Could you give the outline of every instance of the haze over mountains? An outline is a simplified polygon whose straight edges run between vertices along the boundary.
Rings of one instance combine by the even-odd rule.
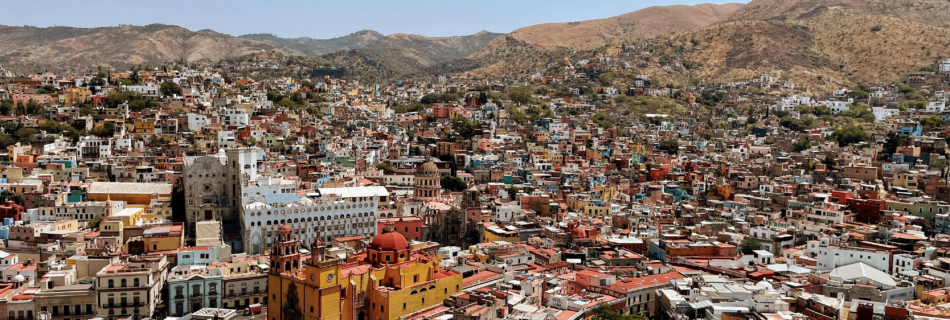
[[[192,31],[176,26],[162,25],[85,28],[54,27],[50,28],[0,27],[0,64],[23,73],[49,69],[60,71],[89,71],[99,65],[120,68],[138,64],[159,64],[171,61],[214,61],[264,50],[275,50],[285,55],[304,56],[321,60],[329,64],[359,70],[378,79],[420,75],[463,73],[480,77],[516,76],[537,71],[545,65],[579,52],[600,50],[606,46],[616,47],[643,39],[682,43],[684,57],[703,66],[692,75],[727,81],[778,71],[802,81],[833,78],[837,81],[889,81],[913,68],[927,65],[950,48],[950,2],[943,0],[754,0],[748,4],[706,4],[651,7],[609,18],[576,22],[540,24],[515,30],[507,34],[484,32],[466,36],[432,37],[400,34],[384,35],[368,29],[333,39],[285,38],[268,34],[253,34],[236,37],[208,30]]]

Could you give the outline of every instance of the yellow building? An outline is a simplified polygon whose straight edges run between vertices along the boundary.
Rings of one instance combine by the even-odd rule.
[[[93,94],[88,88],[82,87],[72,87],[70,88],[66,88],[60,96],[61,96],[65,105],[73,105],[74,103],[86,101]]]
[[[446,298],[462,289],[462,275],[439,267],[439,256],[431,257],[423,252],[412,250],[405,238],[394,230],[391,222],[382,234],[375,237],[366,251],[360,253],[358,258],[348,262],[326,256],[326,247],[318,233],[317,240],[311,247],[313,253],[308,259],[298,251],[298,244],[289,225],[281,226],[271,253],[271,264],[268,277],[268,310],[270,320],[290,320],[317,319],[340,320],[391,320],[442,303]]]
[[[154,134],[155,130],[155,123],[154,119],[145,120],[143,119],[134,119],[132,126],[132,133],[145,134]]]
[[[125,201],[130,205],[152,205],[153,199],[163,201],[170,201],[172,192],[172,185],[167,183],[144,183],[122,182],[93,182],[88,193],[88,197],[95,201],[104,201],[108,200],[117,201]]]
[[[513,230],[507,227],[503,227],[496,225],[491,225],[484,228],[484,232],[483,237],[486,242],[504,241],[514,243],[522,242],[521,241],[519,233],[517,229]]]

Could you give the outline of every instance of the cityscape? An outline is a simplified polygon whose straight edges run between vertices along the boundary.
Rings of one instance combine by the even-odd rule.
[[[336,32],[329,21],[313,34],[347,34],[325,39],[261,33],[230,35],[250,26],[223,23],[218,30],[166,24],[82,26],[0,26],[0,320],[781,320],[874,320],[950,319],[950,38],[950,3],[942,0],[755,0],[745,3],[695,4],[665,3],[625,13],[607,3],[580,3],[575,22],[554,22],[571,10],[526,14],[523,27],[481,16],[502,29],[452,37],[437,33],[481,29],[483,21],[464,21],[428,36],[368,30]],[[443,10],[458,10],[468,5],[445,3]]]

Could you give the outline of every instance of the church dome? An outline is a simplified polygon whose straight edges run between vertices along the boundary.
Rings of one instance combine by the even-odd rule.
[[[288,232],[292,231],[292,228],[287,224],[283,224],[279,229],[279,231],[288,231]]]
[[[416,170],[415,175],[416,178],[428,178],[439,177],[439,169],[431,160],[427,160]]]
[[[581,226],[578,226],[572,230],[572,234],[574,238],[587,238],[587,233],[585,229]]]
[[[405,237],[397,232],[389,232],[387,233],[377,235],[369,245],[369,249],[379,251],[394,252],[409,250],[409,244]]]

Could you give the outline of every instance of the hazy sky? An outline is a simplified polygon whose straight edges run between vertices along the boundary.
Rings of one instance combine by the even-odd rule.
[[[566,22],[611,17],[654,5],[743,2],[748,0],[727,1],[717,0],[699,1],[687,0],[657,1],[631,0],[575,1],[553,0],[490,0],[472,1],[468,0],[360,1],[287,0],[283,1],[203,0],[182,1],[178,0],[148,1],[130,0],[88,0],[80,1],[46,0],[40,5],[34,1],[0,0],[0,24],[13,25],[95,27],[123,24],[144,25],[155,23],[178,25],[193,30],[209,29],[233,35],[253,33],[271,33],[283,37],[331,38],[366,29],[375,30],[384,34],[405,33],[434,36],[466,35],[485,30],[495,32],[509,32],[520,27],[547,22]]]

